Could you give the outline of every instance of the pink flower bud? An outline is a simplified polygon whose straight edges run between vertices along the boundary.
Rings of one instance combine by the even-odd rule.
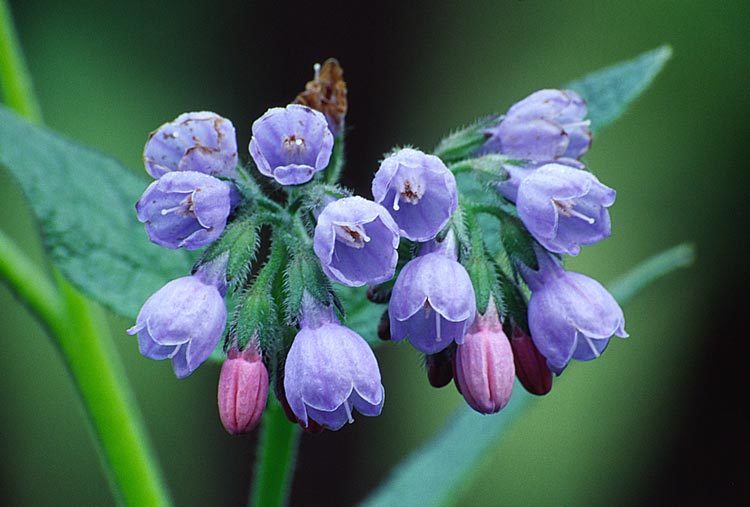
[[[248,432],[257,426],[266,405],[269,383],[268,372],[256,347],[251,343],[242,353],[236,348],[230,349],[227,360],[223,363],[220,375],[218,390],[218,403],[220,418],[226,430],[231,434],[239,434]]]
[[[512,330],[511,343],[517,376],[522,385],[529,393],[537,395],[545,395],[551,390],[552,384],[552,373],[548,366],[545,358],[534,344],[530,336],[519,327],[514,325]]]
[[[511,396],[515,373],[512,351],[508,340],[502,328],[494,304],[491,300],[485,315],[478,315],[465,337],[463,343],[457,346],[454,365],[454,375],[457,386],[468,404],[479,413],[489,414],[498,412],[507,404]]]

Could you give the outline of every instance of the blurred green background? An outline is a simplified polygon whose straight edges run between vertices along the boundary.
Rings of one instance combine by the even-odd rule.
[[[669,501],[737,503],[747,485],[740,476],[738,449],[746,418],[739,415],[742,367],[736,347],[746,334],[738,322],[749,301],[743,290],[749,278],[742,251],[747,228],[747,141],[750,3],[743,1],[539,1],[433,2],[369,6],[326,3],[137,1],[131,2],[21,0],[10,2],[48,125],[71,137],[117,156],[135,171],[143,172],[140,158],[147,133],[183,111],[209,109],[233,119],[243,155],[253,120],[268,107],[287,103],[311,76],[311,64],[336,55],[344,66],[350,92],[347,182],[365,193],[380,155],[398,143],[430,149],[449,130],[489,111],[500,111],[537,88],[559,85],[585,73],[668,42],[675,56],[649,91],[618,122],[598,135],[587,161],[602,181],[618,190],[612,239],[588,249],[569,266],[607,282],[645,257],[684,240],[694,240],[699,254],[697,265],[658,283],[625,308],[630,340],[616,340],[600,360],[571,367],[544,399],[537,399],[494,449],[460,495],[460,505],[626,505]],[[5,505],[113,505],[80,405],[55,348],[27,312],[0,283],[0,456],[0,502]],[[187,380],[177,382],[167,364],[141,359],[134,340],[123,332],[130,322],[112,317],[117,344],[177,505],[244,505],[253,464],[255,435],[233,439],[223,431],[214,406],[218,367],[206,365]],[[381,418],[362,418],[339,432],[304,436],[291,500],[294,505],[349,505],[363,498],[403,456],[427,439],[462,400],[454,389],[433,390],[428,385],[417,354],[407,346],[387,346],[378,351],[389,400]],[[0,227],[41,260],[38,234],[18,188],[4,170],[0,170]]]

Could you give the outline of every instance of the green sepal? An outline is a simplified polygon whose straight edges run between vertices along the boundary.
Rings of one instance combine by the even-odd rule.
[[[285,306],[287,323],[291,324],[297,321],[301,309],[303,293],[306,291],[313,297],[324,305],[339,304],[334,297],[330,282],[321,269],[319,261],[308,245],[297,245],[290,249],[290,259],[285,271],[284,278]]]
[[[230,288],[234,289],[242,285],[246,280],[250,272],[252,264],[256,257],[258,248],[260,244],[260,222],[252,217],[242,217],[229,223],[220,238],[209,246],[195,265],[199,265],[211,261],[225,252],[229,252],[226,275]]]
[[[269,257],[248,288],[238,296],[238,303],[235,309],[225,349],[236,341],[240,349],[244,349],[252,338],[256,336],[264,353],[277,349],[280,345],[280,324],[278,316],[278,304],[273,295],[274,286],[279,278],[287,258],[287,250],[284,242],[274,238]]]
[[[344,135],[343,130],[339,135],[335,137],[332,153],[329,163],[325,171],[325,182],[329,184],[336,184],[340,178],[345,163],[344,142]]]
[[[479,119],[470,125],[452,133],[441,140],[435,149],[433,153],[447,163],[458,161],[470,156],[483,145],[487,138],[486,129],[496,125],[498,123],[499,117],[495,115],[490,115]]]
[[[469,244],[461,249],[469,253],[463,257],[461,261],[469,274],[475,294],[477,309],[480,314],[485,314],[492,294],[500,315],[505,315],[503,299],[500,289],[495,268],[485,246],[482,230],[476,216],[472,213],[466,212],[465,222],[468,235]]]
[[[510,263],[521,262],[534,270],[538,270],[538,263],[534,249],[535,241],[518,217],[506,213],[501,217],[500,232],[501,242]]]
[[[497,288],[499,292],[499,297],[502,298],[503,310],[501,313],[499,307],[498,310],[501,315],[507,315],[519,326],[526,332],[529,333],[527,312],[528,312],[527,301],[519,285],[501,268],[499,264],[493,261],[496,276],[498,281]]]

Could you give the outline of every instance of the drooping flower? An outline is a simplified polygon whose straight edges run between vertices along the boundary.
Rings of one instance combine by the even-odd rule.
[[[320,261],[324,271],[331,279],[348,286],[358,286],[382,283],[393,277],[398,257],[399,229],[385,208],[378,204],[360,197],[355,196],[337,200],[327,205],[319,215],[314,235],[314,250]]]
[[[539,271],[533,271],[521,265],[522,274],[532,292],[528,311],[529,327],[534,344],[546,359],[550,368],[558,374],[565,368],[571,359],[591,360],[602,354],[612,336],[627,337],[624,325],[624,315],[619,305],[600,283],[582,274],[563,270],[559,263],[548,254],[537,248],[537,256],[540,266]]]
[[[616,194],[614,190],[604,185],[591,173],[560,164],[548,164],[539,168],[522,180],[518,188],[516,203],[519,217],[532,235],[550,252],[577,255],[580,251],[580,246],[595,243],[609,236],[611,232],[611,226],[608,208],[614,203]]]
[[[255,344],[250,343],[245,350],[240,351],[235,347],[231,348],[227,355],[227,360],[223,363],[220,374],[218,388],[218,407],[221,420],[226,430],[231,434],[247,433],[256,427],[266,406],[269,384],[268,371]]]
[[[509,177],[496,185],[501,195],[510,201],[515,203],[517,200],[518,189],[522,181],[540,167],[553,163],[570,167],[581,170],[585,169],[585,165],[576,159],[560,158],[554,161],[543,161],[539,162],[533,161],[526,161],[521,164],[504,164],[503,168]]]
[[[522,385],[530,394],[541,395],[547,394],[551,389],[552,385],[552,373],[548,367],[546,358],[539,352],[532,339],[528,334],[517,325],[513,325],[510,342],[513,353],[516,375]]]
[[[194,171],[214,176],[231,178],[235,176],[238,157],[235,129],[230,121],[212,112],[194,112],[181,114],[174,121],[164,124],[150,135],[144,150],[144,161],[147,172],[153,177],[157,179],[172,171]]]
[[[401,235],[411,240],[423,242],[433,239],[447,223],[451,216],[457,209],[458,197],[455,177],[438,157],[410,148],[405,148],[389,156],[383,161],[372,182],[372,191],[375,201],[387,207],[400,229]]]
[[[136,205],[138,219],[143,223],[151,241],[167,248],[184,248],[191,250],[203,247],[217,239],[224,229],[232,206],[232,186],[228,183],[208,175],[192,171],[167,173],[159,179],[151,183]]]
[[[515,375],[513,355],[509,341],[502,328],[494,302],[490,300],[487,311],[484,315],[478,315],[461,344],[457,345],[454,362],[454,377],[461,393],[468,404],[476,411],[485,414],[496,413],[506,406],[511,396]]]
[[[390,318],[392,340],[397,341],[408,339],[415,348],[427,354],[434,354],[448,347],[453,342],[461,344],[468,328],[473,322],[476,312],[475,293],[468,273],[447,251],[429,247],[424,250],[430,252],[419,256],[407,263],[402,270],[394,286],[388,310]]]
[[[313,420],[329,430],[338,430],[348,422],[353,422],[352,414],[355,409],[365,416],[376,416],[380,414],[384,401],[384,390],[377,362],[371,348],[357,333],[341,325],[330,307],[325,307],[312,299],[309,294],[305,293],[300,321],[300,328],[286,358],[284,381],[284,389],[289,406],[304,428]]]
[[[138,342],[141,355],[156,360],[172,359],[174,372],[179,379],[189,375],[209,357],[221,338],[226,322],[226,310],[223,296],[226,290],[225,274],[227,257],[225,254],[212,262],[201,267],[194,275],[179,278],[168,283],[151,296],[143,305],[137,317],[135,325],[126,331],[131,335],[138,334]]]
[[[282,108],[278,107],[270,109],[253,123],[249,151],[258,169],[263,175],[274,178],[279,184],[286,185],[302,184],[311,180],[314,174],[326,168],[331,157],[333,145],[333,136],[327,125],[325,117],[319,112],[302,105],[292,104]]]
[[[511,107],[498,125],[487,130],[488,139],[481,150],[484,153],[494,152],[521,159],[536,160],[552,160],[562,157],[578,159],[587,151],[591,143],[590,121],[585,119],[587,112],[586,102],[577,94],[569,90],[546,89],[537,91]]]

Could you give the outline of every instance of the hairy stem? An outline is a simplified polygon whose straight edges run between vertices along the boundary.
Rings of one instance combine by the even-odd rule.
[[[145,433],[141,418],[101,311],[90,303],[55,271],[54,285],[22,255],[19,249],[4,235],[0,235],[0,274],[56,340],[82,400],[92,428],[104,466],[116,495],[130,505],[170,505],[169,496]],[[17,39],[6,1],[0,0],[0,84],[6,104],[31,121],[41,123],[41,115]]]
[[[281,506],[287,504],[295,463],[300,431],[298,426],[290,423],[278,402],[271,400],[268,405],[264,414],[256,461],[254,481],[252,486],[249,505],[253,507],[262,506]]]

